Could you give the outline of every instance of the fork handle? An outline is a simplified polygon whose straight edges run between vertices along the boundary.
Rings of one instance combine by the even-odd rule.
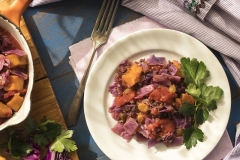
[[[97,47],[94,47],[91,58],[90,59],[86,70],[85,71],[81,81],[79,87],[78,87],[73,100],[68,111],[65,121],[66,121],[67,126],[72,126],[76,125],[78,120],[80,108],[81,106],[81,102],[83,98],[84,91],[86,83],[88,77],[92,62],[96,52]]]

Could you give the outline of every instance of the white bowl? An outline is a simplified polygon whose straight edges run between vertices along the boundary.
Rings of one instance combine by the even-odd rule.
[[[20,123],[26,119],[30,111],[31,105],[31,92],[32,92],[34,76],[33,61],[30,49],[26,40],[23,34],[19,28],[8,19],[5,17],[1,15],[0,18],[0,26],[12,34],[13,36],[17,41],[23,50],[24,51],[27,53],[28,59],[28,77],[29,81],[28,82],[27,91],[25,95],[23,103],[19,110],[13,114],[14,115],[2,124],[0,126],[0,131],[9,126],[15,125]]]

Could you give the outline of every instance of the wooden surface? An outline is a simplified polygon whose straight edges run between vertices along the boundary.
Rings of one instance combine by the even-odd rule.
[[[23,18],[22,18],[20,23],[20,27],[27,41],[31,51],[34,63],[34,73],[35,71],[33,89],[31,97],[32,102],[31,109],[29,116],[38,122],[45,116],[47,119],[51,119],[54,120],[62,125],[64,129],[67,129],[62,113],[60,109],[51,85],[45,70],[43,66],[37,50],[30,34]],[[0,149],[0,155],[4,156],[5,157],[9,160],[14,159],[5,153],[5,149],[1,148]],[[72,152],[68,155],[74,160],[78,160],[78,157],[77,152]],[[2,142],[5,140],[4,135],[2,130],[0,133],[1,139],[0,137],[0,142]],[[20,125],[24,124],[24,121],[22,124],[18,124]]]

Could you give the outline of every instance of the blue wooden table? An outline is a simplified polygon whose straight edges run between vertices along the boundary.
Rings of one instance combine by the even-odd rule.
[[[103,0],[64,0],[62,1],[27,9],[23,15],[34,42],[52,85],[55,94],[63,115],[65,117],[70,104],[73,98],[79,83],[73,70],[69,64],[69,55],[70,57],[69,46],[74,44],[91,36],[91,33]],[[74,131],[73,139],[76,141],[78,148],[78,155],[81,160],[89,160],[94,159],[103,160],[108,159],[95,143],[90,134],[86,124],[83,107],[82,107],[79,119],[77,125],[68,128]],[[230,83],[231,89],[232,105],[230,118],[227,129],[231,139],[234,143],[235,130],[235,124],[240,121],[240,116],[237,115],[240,113],[240,90],[226,66],[217,52],[212,50],[218,58],[227,74]],[[115,20],[114,27],[133,20],[142,16],[141,14],[132,11],[120,5]]]

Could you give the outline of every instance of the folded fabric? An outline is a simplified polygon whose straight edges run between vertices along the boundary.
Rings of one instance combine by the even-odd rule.
[[[97,58],[97,57],[101,55],[103,51],[109,47],[112,44],[122,37],[134,32],[141,30],[155,28],[166,28],[166,27],[156,22],[149,18],[145,17],[141,17],[141,18],[114,28],[113,29],[107,42],[107,43],[100,47],[97,51],[97,55],[93,61],[94,63]],[[92,42],[90,38],[88,38],[84,40],[69,47],[71,55],[69,58],[70,59],[70,63],[77,76],[79,80],[80,81],[85,70],[90,56],[92,51]],[[219,160],[224,158],[229,152],[233,147],[228,134],[226,130],[221,139],[217,145],[214,149],[205,159],[206,160]]]
[[[122,0],[122,5],[142,14],[162,24],[171,29],[177,30],[188,34],[194,37],[202,42],[208,46],[220,52],[222,57],[226,64],[239,86],[240,86],[240,29],[240,1],[234,0],[168,0]],[[199,12],[196,12],[196,7],[201,6],[202,2],[204,8],[198,8]]]
[[[62,0],[33,0],[33,2],[28,6],[33,7],[34,7],[46,4],[54,2],[60,1]]]
[[[165,28],[164,26],[148,18],[144,17],[145,18],[140,18],[140,19],[128,24],[119,26],[113,29],[107,42],[107,43],[102,46],[98,49],[95,57],[93,61],[94,63],[98,56],[100,56],[103,51],[116,41],[122,37],[134,32],[145,29],[156,28]],[[80,82],[86,68],[88,61],[92,51],[92,42],[90,38],[84,40],[69,47],[71,54],[72,55],[68,58],[70,59],[70,63],[76,74]]]
[[[240,124],[239,122],[236,126],[236,131],[235,142],[235,146],[227,155],[223,160],[239,160],[240,158]]]

